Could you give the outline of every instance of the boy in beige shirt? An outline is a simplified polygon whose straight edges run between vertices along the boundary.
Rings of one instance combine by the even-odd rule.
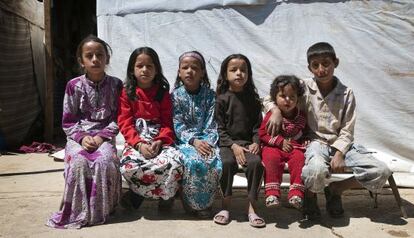
[[[326,208],[331,217],[341,217],[344,212],[341,199],[342,192],[348,189],[362,186],[374,193],[379,193],[391,173],[386,164],[376,159],[362,146],[354,143],[354,128],[356,119],[355,110],[356,104],[353,90],[342,84],[340,80],[334,76],[334,70],[338,66],[339,61],[332,46],[324,42],[320,42],[311,46],[307,51],[308,69],[314,74],[313,78],[304,80],[305,90],[302,103],[303,109],[306,114],[309,131],[310,142],[307,147],[305,155],[306,160],[302,172],[302,177],[306,189],[304,215],[311,220],[320,218],[320,211],[317,204],[316,193],[324,191],[326,199]],[[279,109],[266,97],[264,104],[267,110],[272,110],[272,115],[268,124],[268,132],[275,135],[282,118]],[[354,176],[348,179],[331,183],[325,187],[326,179],[330,177],[330,173],[340,173],[346,170],[352,170]]]

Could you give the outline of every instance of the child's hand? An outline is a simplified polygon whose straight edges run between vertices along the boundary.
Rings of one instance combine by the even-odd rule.
[[[154,157],[159,154],[160,149],[162,145],[162,141],[160,140],[156,140],[158,141],[153,141],[151,144],[151,151],[153,155],[153,157]]]
[[[244,154],[245,152],[249,152],[249,150],[248,149],[243,147],[236,144],[233,144],[231,147],[236,158],[237,163],[243,166],[246,165],[247,162]]]
[[[266,124],[267,133],[271,136],[273,137],[277,135],[279,133],[282,121],[282,116],[280,111],[277,107],[273,107],[271,111],[272,113],[268,120]]]
[[[96,147],[99,147],[103,144],[104,140],[102,137],[98,136],[94,136],[93,139],[94,140],[96,145],[98,146]]]
[[[346,165],[344,160],[344,156],[342,152],[338,151],[336,151],[336,152],[332,159],[330,163],[332,173],[343,173],[345,170]]]
[[[260,146],[256,143],[252,143],[254,144],[250,144],[248,147],[248,151],[249,149],[250,153],[255,154],[257,154],[255,155],[259,154],[260,150]]]
[[[149,159],[153,158],[155,156],[153,152],[152,151],[151,145],[146,143],[141,142],[141,144],[137,147],[139,148],[139,152],[143,155],[144,158]]]
[[[196,149],[198,153],[205,157],[209,157],[212,153],[213,152],[211,146],[205,141],[200,140],[196,139],[195,139],[193,143],[193,145]]]
[[[292,151],[293,147],[290,141],[286,139],[283,140],[282,150],[285,152],[290,152]]]
[[[303,146],[307,147],[311,142],[311,140],[309,139],[305,139],[302,144],[303,144]]]
[[[82,139],[81,143],[82,147],[89,152],[91,152],[95,151],[98,147],[98,146],[94,140],[91,136],[86,136]]]

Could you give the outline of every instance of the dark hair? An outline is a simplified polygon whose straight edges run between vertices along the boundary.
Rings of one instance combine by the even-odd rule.
[[[304,93],[304,88],[299,78],[294,75],[281,75],[276,77],[273,81],[271,85],[270,92],[271,99],[275,102],[276,102],[276,94],[285,87],[285,86],[290,85],[295,89],[298,97],[301,97]]]
[[[253,96],[256,101],[260,102],[260,98],[257,92],[257,90],[255,86],[253,81],[251,64],[248,58],[245,56],[241,54],[233,54],[224,59],[224,60],[221,65],[220,73],[218,78],[216,91],[218,96],[219,95],[225,93],[229,88],[229,84],[227,78],[227,69],[229,62],[233,59],[240,59],[245,61],[248,69],[247,80],[246,84],[244,86],[244,91],[252,96]]]
[[[187,57],[187,55],[191,57],[191,54],[196,54],[200,58],[196,57],[200,62],[201,59],[201,66],[203,71],[204,69],[204,75],[202,76],[201,85],[203,85],[207,87],[208,88],[210,88],[210,81],[207,72],[206,67],[205,60],[201,53],[197,51],[190,51],[182,54],[179,58],[179,66],[180,68],[181,60],[183,57]],[[177,88],[183,84],[180,78],[178,72],[177,74],[176,80],[174,86],[176,88]]]
[[[328,43],[326,42],[319,42],[309,47],[307,51],[307,61],[309,65],[311,60],[311,59],[316,56],[322,55],[326,55],[330,56],[333,60],[336,60],[336,56],[334,48]]]
[[[96,42],[102,45],[104,49],[107,56],[107,60],[106,64],[109,64],[110,56],[112,54],[112,50],[110,46],[104,41],[96,36],[91,34],[86,37],[78,44],[76,52],[76,57],[81,60],[82,60],[82,49],[83,45],[89,42]]]
[[[157,53],[152,48],[148,47],[141,47],[134,50],[131,54],[129,58],[127,69],[125,84],[125,87],[128,98],[133,101],[137,98],[136,91],[137,83],[137,79],[135,78],[134,71],[135,63],[138,56],[142,54],[145,54],[151,57],[155,67],[156,73],[154,77],[154,84],[160,84],[160,89],[164,90],[169,91],[169,83],[163,74],[161,64]]]

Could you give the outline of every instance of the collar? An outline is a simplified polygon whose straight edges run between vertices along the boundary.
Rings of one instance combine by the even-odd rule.
[[[106,81],[108,77],[106,74],[104,75],[103,79],[97,82],[94,82],[87,78],[86,74],[82,75],[81,78],[82,82],[83,82],[88,85],[92,87],[97,87],[95,86],[101,87]]]
[[[316,80],[315,78],[309,78],[305,80],[305,82],[311,94],[315,94],[320,91],[317,85]],[[333,80],[336,80],[336,85],[328,95],[332,93],[337,94],[344,94],[345,89],[346,91],[346,86],[342,84],[340,80],[335,76],[334,75]]]

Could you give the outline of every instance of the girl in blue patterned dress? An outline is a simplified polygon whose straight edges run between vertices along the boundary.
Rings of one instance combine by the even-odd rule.
[[[217,126],[214,120],[215,94],[210,85],[203,56],[197,51],[185,52],[180,56],[178,73],[175,84],[175,88],[172,93],[173,107],[173,119],[174,129],[176,134],[178,147],[183,154],[184,168],[184,172],[182,184],[182,196],[183,204],[187,211],[195,213],[200,216],[204,217],[210,215],[211,208],[218,185],[221,174],[222,166],[217,144],[218,138]]]

